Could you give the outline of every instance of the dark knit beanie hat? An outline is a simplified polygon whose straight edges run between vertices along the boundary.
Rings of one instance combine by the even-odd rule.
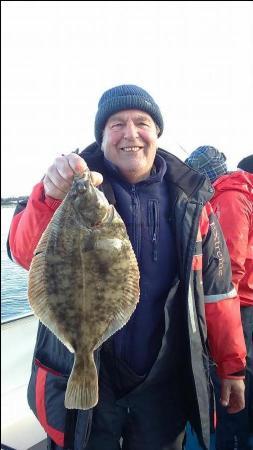
[[[121,85],[112,88],[106,91],[99,100],[97,113],[95,119],[95,137],[98,144],[100,145],[102,141],[103,131],[109,117],[119,111],[131,109],[137,109],[145,112],[149,114],[159,128],[159,136],[161,136],[163,129],[163,119],[159,108],[152,97],[143,89],[135,85]]]
[[[202,174],[208,177],[212,183],[219,177],[227,173],[228,172],[227,167],[226,160],[226,156],[221,152],[214,147],[206,145],[199,147],[191,153],[189,157],[185,161],[185,163]]]
[[[247,172],[252,173],[253,173],[253,155],[250,155],[244,158],[238,163],[237,168],[238,168]]]

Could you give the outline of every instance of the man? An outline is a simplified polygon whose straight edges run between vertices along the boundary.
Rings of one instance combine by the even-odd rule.
[[[158,147],[158,137],[163,133],[163,120],[159,107],[146,91],[136,85],[121,85],[105,91],[99,102],[95,122],[95,142],[81,153],[58,157],[49,168],[42,182],[35,186],[26,207],[20,204],[12,222],[9,241],[12,257],[24,267],[29,268],[37,242],[56,209],[70,188],[75,173],[82,173],[87,165],[93,172],[94,183],[102,188],[110,203],[114,204],[124,221],[140,268],[140,301],[128,323],[103,344],[96,354],[96,362],[99,369],[99,402],[93,410],[84,411],[66,410],[63,405],[67,379],[73,365],[73,355],[40,323],[28,393],[29,404],[48,433],[48,449],[67,448],[77,450],[119,450],[121,445],[124,450],[178,450],[182,448],[186,423],[189,419],[197,433],[203,450],[209,447],[210,411],[210,394],[207,342],[217,364],[222,386],[221,400],[231,414],[244,408],[244,388],[245,346],[240,318],[239,302],[232,284],[229,258],[225,242],[216,219],[208,202],[214,191],[204,177],[193,171],[174,156]]]
[[[217,409],[218,415],[216,438],[216,450],[231,450],[235,448],[239,450],[253,449],[253,434],[251,436],[251,445],[250,441],[250,429],[253,433],[253,174],[248,172],[252,171],[253,155],[249,156],[241,161],[238,166],[241,170],[228,173],[225,155],[212,146],[202,146],[193,151],[186,161],[189,166],[206,175],[211,181],[215,190],[215,194],[211,200],[212,207],[220,222],[230,255],[232,270],[232,280],[240,298],[241,310],[241,316],[247,350],[246,391],[245,395],[246,403],[246,408],[234,415],[227,414],[226,409],[219,405]],[[214,372],[213,377],[215,382],[217,398],[218,400],[220,393],[219,383]]]

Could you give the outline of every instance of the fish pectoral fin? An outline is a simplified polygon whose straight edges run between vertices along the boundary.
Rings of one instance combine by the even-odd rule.
[[[65,397],[65,407],[68,409],[80,409],[85,410],[89,409],[93,407],[97,404],[98,400],[98,376],[97,371],[94,360],[93,353],[94,352],[86,353],[79,355],[76,354],[74,363],[67,386]]]

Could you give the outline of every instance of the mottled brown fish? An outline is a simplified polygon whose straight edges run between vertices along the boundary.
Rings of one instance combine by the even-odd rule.
[[[68,383],[65,398],[65,407],[71,409],[88,409],[96,405],[98,400],[98,378],[93,353],[98,347],[128,321],[139,300],[139,269],[124,223],[114,207],[109,204],[103,193],[93,186],[90,171],[86,170],[82,176],[75,176],[71,189],[60,206],[56,211],[36,248],[29,273],[28,288],[28,295],[31,306],[35,314],[75,355],[75,359]]]

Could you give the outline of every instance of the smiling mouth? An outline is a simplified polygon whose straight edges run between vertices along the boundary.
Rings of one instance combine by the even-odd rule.
[[[132,147],[121,147],[120,149],[121,151],[131,153],[131,152],[135,153],[142,149],[144,147],[134,146]]]

